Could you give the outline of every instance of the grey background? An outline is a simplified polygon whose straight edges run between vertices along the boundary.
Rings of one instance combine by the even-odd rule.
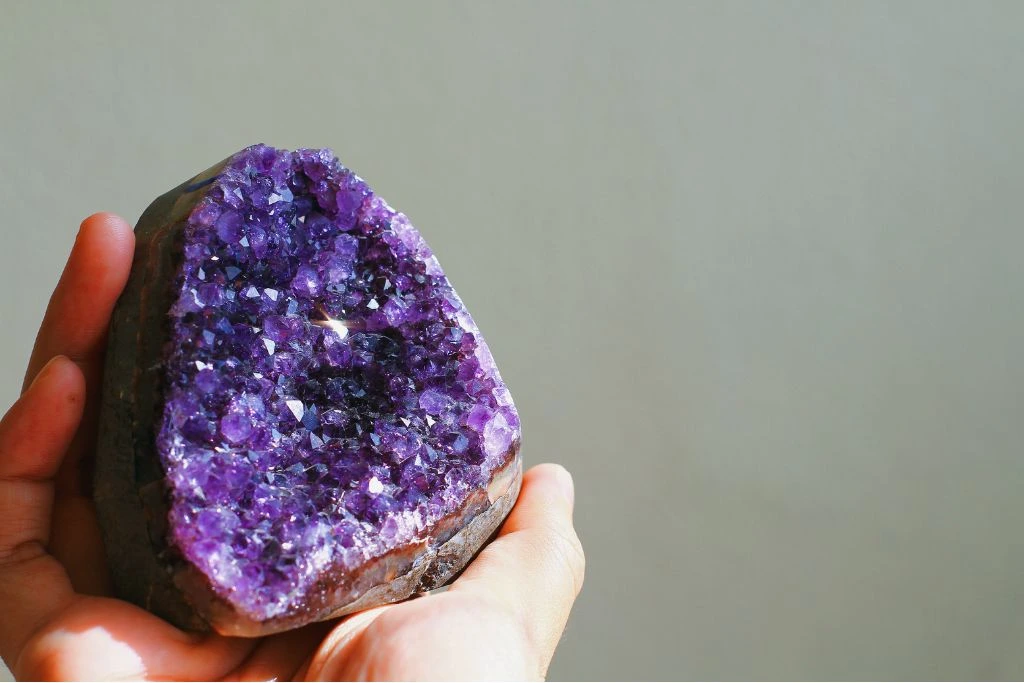
[[[13,402],[38,321],[81,218],[96,210],[114,210],[134,221],[153,197],[244,145],[329,146],[421,228],[484,331],[522,412],[527,461],[563,461],[577,477],[577,524],[589,555],[588,579],[550,674],[553,678],[778,677],[995,678],[1024,676],[1024,459],[1022,453],[1024,186],[1024,5],[1017,3],[399,3],[5,3],[0,4],[0,204],[5,210],[0,256],[0,403]]]

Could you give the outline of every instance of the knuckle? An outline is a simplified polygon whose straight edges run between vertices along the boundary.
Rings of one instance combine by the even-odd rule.
[[[7,539],[0,538],[0,569],[8,569],[28,566],[46,555],[46,551],[42,544],[36,540],[22,541],[11,544],[2,542]]]

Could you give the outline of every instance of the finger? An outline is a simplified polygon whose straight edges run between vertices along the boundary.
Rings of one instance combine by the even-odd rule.
[[[7,661],[29,635],[54,614],[64,608],[74,597],[70,582],[62,567],[45,551],[50,527],[50,512],[54,493],[53,478],[80,420],[85,388],[80,370],[68,358],[56,357],[42,369],[38,376],[0,422],[0,602],[5,616],[0,621],[0,653]]]
[[[471,592],[484,599],[499,599],[518,617],[545,670],[551,658],[567,622],[571,607],[582,587],[585,570],[585,561],[582,547],[573,526],[572,515],[574,495],[572,478],[562,466],[546,464],[534,467],[525,474],[519,499],[494,542],[487,546],[453,585],[451,592]]]
[[[48,541],[54,477],[81,419],[85,391],[84,380],[78,367],[66,357],[56,356],[44,367],[36,379],[0,422],[0,561],[24,544],[34,543],[44,547]]]
[[[134,235],[124,220],[112,214],[100,213],[89,217],[83,222],[61,278],[52,295],[32,352],[26,377],[27,383],[48,359],[56,355],[64,355],[76,362],[85,376],[87,387],[87,399],[82,426],[70,449],[57,481],[57,497],[88,493],[88,484],[78,467],[83,453],[94,441],[106,334],[112,309],[127,279],[131,264]]]
[[[125,221],[111,214],[100,213],[89,217],[83,223],[61,278],[52,296],[39,332],[29,365],[26,381],[33,376],[45,359],[56,354],[66,355],[77,363],[85,376],[87,389],[83,420],[57,475],[51,534],[51,553],[67,568],[76,589],[89,594],[105,594],[108,590],[102,544],[93,506],[89,496],[91,485],[91,460],[99,409],[99,398],[106,333],[112,308],[128,277],[135,237]]]
[[[59,282],[52,295],[35,343],[25,378],[26,387],[49,359],[57,355],[65,355],[78,363],[87,377],[102,365],[102,344],[112,308],[126,281],[131,264],[134,236],[129,225],[122,219],[110,213],[97,213],[82,222],[76,241]]]

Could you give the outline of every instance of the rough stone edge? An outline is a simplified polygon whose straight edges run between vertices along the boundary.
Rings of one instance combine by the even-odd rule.
[[[109,567],[117,596],[142,607],[180,627],[191,630],[205,630],[209,628],[182,599],[165,562],[161,560],[166,511],[164,499],[163,474],[155,449],[154,437],[162,375],[159,361],[167,336],[166,312],[170,304],[170,288],[166,283],[175,276],[174,254],[163,246],[167,240],[174,240],[182,222],[203,193],[197,192],[215,179],[226,163],[226,159],[154,200],[137,222],[135,254],[128,282],[112,314],[106,354],[94,480],[94,498]]]

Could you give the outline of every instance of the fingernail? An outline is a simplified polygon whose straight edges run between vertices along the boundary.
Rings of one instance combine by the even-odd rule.
[[[44,365],[33,379],[29,387],[30,389],[34,387],[46,373],[54,367],[60,359],[65,357],[61,355],[57,355],[52,358]]]
[[[570,505],[574,505],[574,482],[571,474],[563,467],[559,467],[557,477],[560,490]]]

